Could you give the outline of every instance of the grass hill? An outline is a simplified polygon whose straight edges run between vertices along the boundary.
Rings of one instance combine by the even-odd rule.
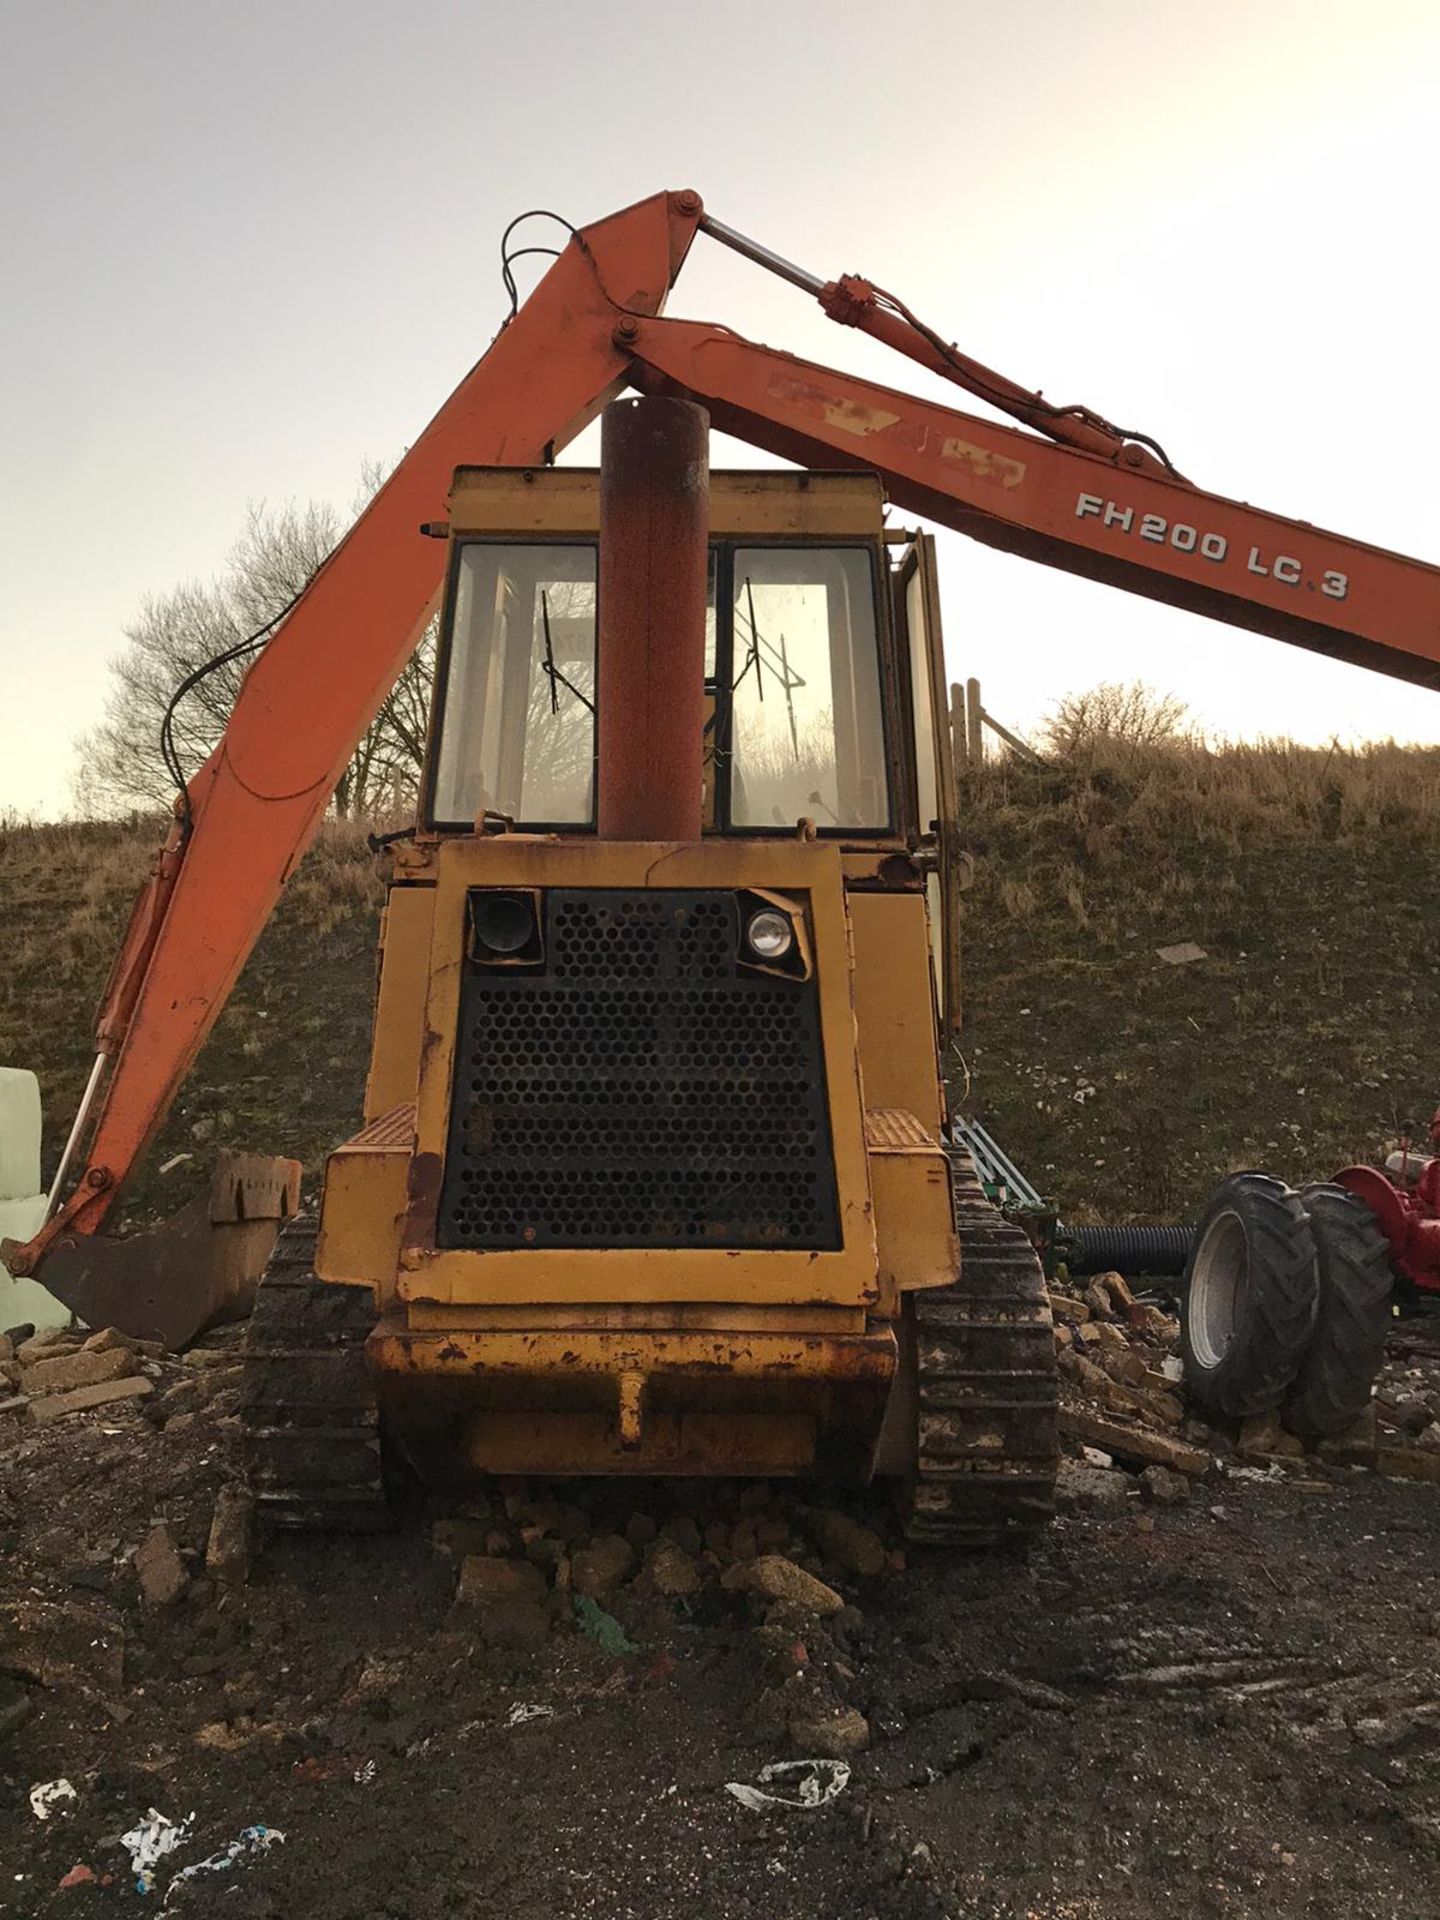
[[[1440,1102],[1440,946],[1435,891],[1440,862],[1440,752],[1384,746],[1357,753],[1273,744],[1216,749],[1180,737],[1133,737],[1083,712],[1044,768],[1007,759],[964,777],[963,812],[977,875],[964,907],[966,1026],[951,1066],[952,1090],[1070,1220],[1167,1220],[1191,1214],[1223,1171],[1258,1164],[1298,1182],[1365,1154]],[[168,1213],[190,1195],[219,1144],[297,1154],[313,1173],[358,1120],[367,1054],[382,876],[358,829],[330,825],[296,874],[129,1196],[132,1219]],[[0,827],[0,914],[6,954],[0,984],[0,1062],[35,1067],[46,1098],[46,1169],[52,1168],[91,1061],[93,1010],[161,827],[144,823]],[[1170,966],[1156,949],[1189,941],[1206,958]]]

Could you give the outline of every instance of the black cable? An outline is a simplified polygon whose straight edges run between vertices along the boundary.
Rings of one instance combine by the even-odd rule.
[[[561,216],[548,209],[535,208],[518,215],[507,225],[500,242],[502,280],[511,303],[511,318],[517,313],[519,308],[519,295],[511,268],[513,261],[534,254],[546,254],[559,258],[560,249],[535,246],[519,249],[512,253],[507,250],[509,239],[516,227],[531,218],[546,218],[562,226],[573,238],[579,230]]]
[[[213,656],[191,672],[181,681],[170,698],[160,729],[160,748],[163,761],[175,784],[180,798],[183,831],[188,836],[193,824],[187,781],[180,760],[174,737],[174,720],[180,701],[197,685],[212,672],[249,651],[262,647],[277,625],[290,613],[311,583],[308,579],[304,586],[264,625],[244,640]]]
[[[877,302],[894,312],[912,327],[949,363],[980,396],[1003,411],[1013,411],[1015,398],[989,385],[973,365],[960,357],[958,349],[948,344],[895,296],[875,288]],[[1147,433],[1120,428],[1103,416],[1083,405],[1061,406],[1048,401],[1041,394],[1028,394],[1025,399],[1035,410],[1055,419],[1072,418],[1097,428],[1122,441],[1136,442],[1150,449],[1169,472],[1178,479],[1184,479],[1159,442]]]

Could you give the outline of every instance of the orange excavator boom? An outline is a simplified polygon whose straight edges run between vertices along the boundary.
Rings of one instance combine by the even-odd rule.
[[[1178,474],[1159,445],[1080,406],[1057,407],[947,345],[894,298],[853,275],[824,283],[707,216],[694,192],[656,195],[578,232],[432,421],[278,628],[245,679],[224,737],[177,804],[177,821],[137,907],[99,1013],[97,1069],[73,1133],[51,1217],[33,1241],[4,1248],[12,1273],[34,1273],[95,1235],[173,1098],[327,806],[344,766],[423,632],[440,592],[443,548],[419,529],[443,518],[453,469],[463,464],[541,466],[626,385],[704,403],[716,428],[805,466],[873,469],[897,505],[1004,550],[1432,688],[1440,687],[1440,568],[1200,490]],[[812,292],[832,318],[861,328],[1022,422],[1026,432],[757,345],[724,327],[663,317],[665,299],[699,229]]]

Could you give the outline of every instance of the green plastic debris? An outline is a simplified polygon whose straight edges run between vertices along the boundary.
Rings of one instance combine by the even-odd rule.
[[[619,1622],[588,1595],[575,1595],[574,1604],[575,1614],[582,1631],[604,1652],[617,1655],[637,1652],[638,1648],[627,1636]]]

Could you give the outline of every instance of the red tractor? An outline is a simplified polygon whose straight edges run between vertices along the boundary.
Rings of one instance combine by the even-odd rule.
[[[1215,1413],[1238,1418],[1279,1409],[1287,1427],[1308,1439],[1337,1434],[1364,1412],[1381,1363],[1398,1291],[1440,1295],[1440,1116],[1438,1109],[1430,1122],[1431,1155],[1416,1155],[1405,1139],[1383,1168],[1361,1165],[1343,1168],[1330,1182],[1295,1190],[1263,1173],[1230,1175],[1212,1194],[1197,1223],[1185,1273],[1182,1344],[1187,1384],[1196,1399]]]

